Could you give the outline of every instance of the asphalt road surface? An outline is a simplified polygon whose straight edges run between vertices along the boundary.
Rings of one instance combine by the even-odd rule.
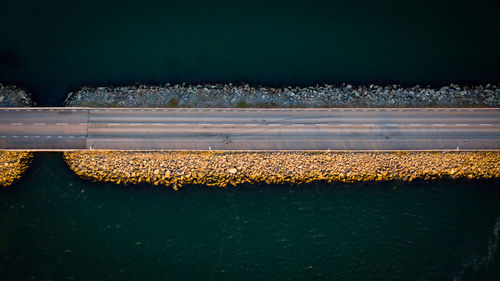
[[[310,109],[210,108],[156,109],[25,108],[0,108],[0,149],[29,150],[79,150],[84,149],[161,151],[168,150],[390,150],[500,150],[500,108],[486,109],[453,108],[447,109],[352,108]]]

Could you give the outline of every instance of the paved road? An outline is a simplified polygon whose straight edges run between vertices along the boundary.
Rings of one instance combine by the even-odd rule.
[[[500,150],[500,109],[308,109],[115,109],[63,108],[2,108],[0,112],[0,149],[20,149],[49,150],[84,149],[141,150],[345,150],[446,150],[450,149],[479,150]]]

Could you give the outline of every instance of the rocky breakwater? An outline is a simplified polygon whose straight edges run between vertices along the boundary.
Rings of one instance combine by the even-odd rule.
[[[418,179],[426,180],[439,179],[500,179],[500,153],[496,152],[404,152],[382,153],[353,152],[347,153],[290,152],[258,153],[196,152],[171,152],[151,153],[94,151],[92,152],[65,152],[64,157],[71,169],[81,177],[92,180],[128,184],[147,183],[162,186],[169,186],[176,189],[186,185],[200,185],[222,187],[244,184],[299,184],[319,182],[333,183],[344,182],[388,181],[393,180],[409,182]]]
[[[32,159],[33,154],[28,152],[0,151],[0,186],[9,186],[17,180],[21,178],[21,176],[28,167]]]
[[[0,151],[0,186],[9,186],[21,177],[22,173],[27,169],[33,157],[33,153],[18,151]],[[26,107],[34,105],[31,95],[25,91],[15,86],[7,86],[0,83],[0,107]]]
[[[29,107],[34,105],[33,99],[30,94],[26,91],[16,86],[12,85],[5,85],[0,82],[0,107]]]
[[[307,87],[271,87],[227,84],[175,85],[167,84],[163,86],[147,86],[143,85],[114,87],[94,87],[86,86],[75,92],[70,93],[64,103],[67,106],[116,107],[426,107],[430,106],[449,107],[479,106],[486,107],[496,107],[500,105],[500,85],[491,84],[472,86],[461,86],[453,84],[437,88],[416,86],[410,87],[404,87],[397,85],[380,86],[376,85],[359,85],[343,84],[338,86],[332,85],[319,85]]]

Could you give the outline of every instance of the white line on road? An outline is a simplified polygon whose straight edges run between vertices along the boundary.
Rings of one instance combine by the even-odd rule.
[[[407,125],[413,127],[418,126],[423,126],[423,124],[409,124]]]
[[[174,125],[181,126],[186,126],[191,124],[183,123],[177,123]]]
[[[56,123],[56,125],[68,125],[68,123]]]
[[[479,126],[491,126],[494,124],[479,124]]]
[[[454,124],[457,126],[468,126],[471,124]]]
[[[46,123],[34,123],[34,125],[41,126],[46,125]]]
[[[398,124],[385,124],[386,126],[391,127],[396,127],[400,125]]]
[[[23,125],[23,123],[11,123],[11,125],[17,125],[15,126],[19,125]]]
[[[433,126],[439,127],[446,126],[446,124],[433,124]]]

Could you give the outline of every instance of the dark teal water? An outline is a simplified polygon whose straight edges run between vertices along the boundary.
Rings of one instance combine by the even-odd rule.
[[[131,0],[109,1],[96,0],[78,1],[49,0],[45,1],[34,0],[12,1],[0,1],[0,81],[22,84],[35,95],[40,105],[60,105],[68,91],[84,84],[116,84],[183,82],[245,82],[270,85],[304,85],[328,82],[381,83],[428,84],[500,82],[500,26],[498,1],[490,0],[464,1],[415,0],[405,1],[319,1],[315,0],[301,1],[292,0],[274,1],[251,0],[235,1],[205,1],[193,0],[171,1]]]
[[[394,183],[380,184],[290,187],[286,186],[243,187],[220,190],[195,187],[176,192],[149,186],[129,187],[90,183],[74,177],[57,154],[40,154],[27,175],[10,189],[0,191],[0,280],[432,280],[500,280],[500,256],[498,252],[500,225],[500,191],[498,182],[464,184],[447,182],[404,185],[393,191]],[[444,85],[451,82],[476,84],[500,81],[500,26],[498,1],[343,1],[101,1],[28,1],[0,1],[0,82],[22,85],[33,94],[39,106],[60,105],[68,91],[85,84],[110,85],[153,83],[244,82],[269,85],[308,85],[316,83],[388,83]]]
[[[396,191],[393,184],[382,184],[287,187],[283,186],[259,186],[222,189],[192,187],[179,191],[148,186],[131,187],[102,184],[91,184],[74,177],[57,154],[41,154],[23,181],[0,194],[0,279],[13,280],[314,280],[500,280],[499,236],[500,226],[500,189],[490,184],[473,184],[441,183],[401,186]]]

